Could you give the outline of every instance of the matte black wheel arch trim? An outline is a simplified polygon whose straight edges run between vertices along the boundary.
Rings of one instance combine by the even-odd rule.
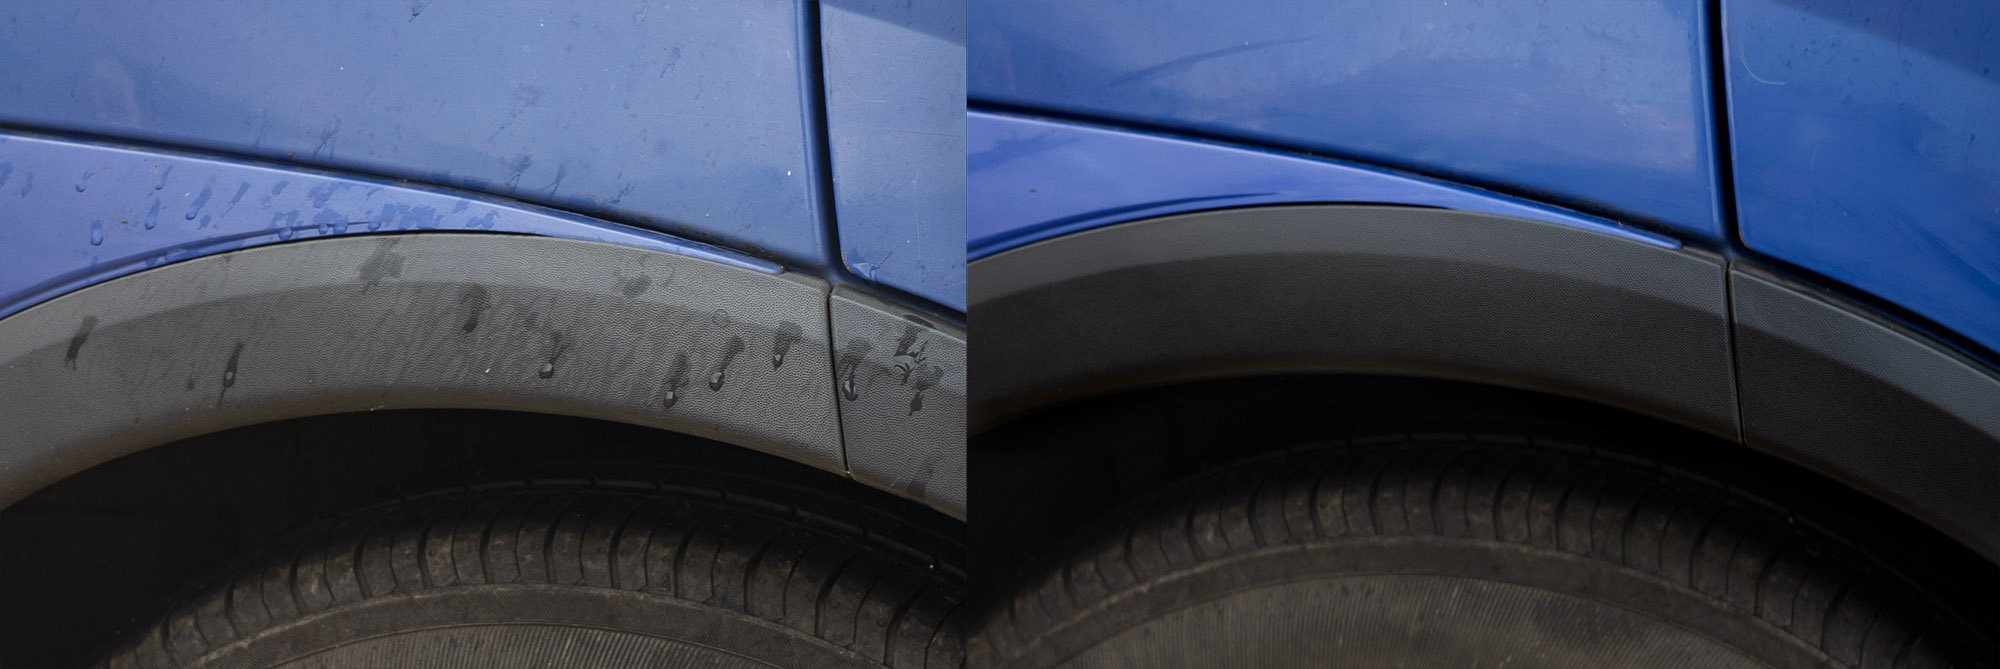
[[[982,344],[973,349],[970,418],[974,433],[1045,408],[1127,390],[1196,380],[1280,373],[1369,373],[1444,378],[1535,390],[1617,406],[1758,447],[1874,495],[1995,561],[2000,557],[2000,432],[2000,377],[1920,336],[1892,326],[1853,303],[1775,279],[1770,272],[1704,252],[1663,248],[1573,228],[1469,212],[1360,205],[1304,205],[1199,212],[1124,224],[1050,240],[982,259],[968,266],[970,314]],[[1851,359],[1866,350],[1875,362]]]
[[[615,245],[531,236],[459,233],[419,233],[316,240],[254,248],[177,263],[92,286],[0,320],[0,508],[83,469],[151,446],[244,425],[322,414],[390,409],[475,408],[572,415],[661,428],[763,451],[846,476],[851,466],[836,403],[828,283],[799,273],[765,274],[685,256]],[[863,481],[963,518],[963,484],[862,477]],[[862,364],[891,366],[892,339]],[[873,463],[868,471],[908,469]]]

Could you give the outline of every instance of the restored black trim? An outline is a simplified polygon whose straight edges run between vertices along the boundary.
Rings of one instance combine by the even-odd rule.
[[[1798,461],[1905,510],[1992,559],[2000,560],[2000,379],[1977,363],[1833,295],[1740,262],[1733,266],[1731,283],[1736,310],[1741,398],[1747,442]]]
[[[814,278],[760,273],[683,256],[605,244],[521,236],[439,233],[339,238],[263,247],[190,260],[92,286],[0,320],[0,507],[83,469],[147,447],[238,426],[327,413],[410,408],[479,408],[566,414],[656,427],[736,444],[838,472],[845,471],[830,372],[826,284]]]
[[[972,354],[972,421],[975,432],[1045,406],[1129,389],[1198,379],[1294,372],[1397,374],[1475,381],[1593,399],[1734,438],[1738,435],[1731,378],[1722,263],[1711,257],[1546,223],[1455,211],[1371,206],[1289,206],[1198,213],[1114,226],[1044,242],[982,259],[969,268],[972,323],[982,341]]]
[[[971,425],[975,433],[1054,406],[1131,390],[1206,379],[1301,373],[1358,373],[1440,378],[1535,390],[1624,408],[1746,443],[1854,487],[1932,526],[1991,560],[2000,560],[2000,384],[1993,372],[1919,334],[1868,315],[1868,309],[1741,264],[1728,278],[1722,260],[1700,251],[1667,249],[1575,228],[1466,212],[1368,206],[1321,205],[1214,211],[1118,225],[1016,249],[969,265],[971,316],[982,342],[972,353]]]

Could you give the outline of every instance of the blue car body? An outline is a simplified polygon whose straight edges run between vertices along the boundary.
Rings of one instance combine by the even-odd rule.
[[[959,70],[936,66],[962,57],[963,8],[949,3],[918,9],[870,0],[849,2],[645,3],[512,3],[492,6],[445,3],[32,3],[9,7],[0,26],[0,56],[15,64],[0,81],[1,152],[0,316],[85,285],[162,262],[305,237],[417,229],[488,230],[602,239],[825,275],[843,274],[951,311],[963,308],[962,175],[953,170],[963,152]],[[492,212],[472,201],[512,202]]]
[[[1989,486],[2000,467],[2000,142],[2000,7],[1987,2],[1879,3],[1832,0],[1663,0],[1569,3],[1294,1],[1255,3],[1029,0],[973,3],[968,38],[968,242],[976,314],[1047,314],[1050,325],[981,317],[984,338],[1030,340],[1016,349],[976,349],[976,427],[1092,395],[1194,379],[1304,371],[1427,376],[1522,387],[1630,408],[1762,449],[1876,495],[1994,558],[2000,555],[2000,503]],[[1284,230],[1275,219],[1323,210],[1335,226],[1345,205],[1390,205],[1500,215],[1584,233],[1548,253],[1516,243],[1543,233],[1489,222],[1400,231],[1296,232],[1294,241],[1242,240],[1237,230]],[[1291,286],[1301,257],[1335,262],[1327,296],[1274,295],[1270,322],[1228,304],[1152,301],[1165,292],[1205,294],[1211,285],[1187,272],[1212,272],[1235,300],[1262,282]],[[1680,275],[1635,265],[1592,269],[1610,255],[1590,247],[1614,239],[1671,250]],[[1585,309],[1541,278],[1601,271],[1583,282],[1614,291],[1600,309]],[[1699,298],[1704,317],[1665,316],[1640,305],[1678,287]],[[1376,283],[1382,263],[1424,278],[1411,294],[1430,301],[1397,302],[1411,281]],[[1399,303],[1409,315],[1339,314],[1371,300]],[[1476,313],[1431,308],[1453,294],[1484,295]],[[1697,373],[1711,376],[1681,393],[1624,387],[1682,381]],[[1164,331],[1111,325],[1168,311]],[[1432,348],[1369,340],[1391,331],[1436,343]],[[1043,358],[1061,370],[1038,376],[1011,371]],[[1632,323],[1692,328],[1673,335]],[[1422,291],[1468,280],[1450,293]]]
[[[241,425],[375,408],[519,410],[645,424],[790,457],[959,514],[963,376],[946,350],[964,351],[963,5],[873,0],[633,3],[457,3],[422,0],[404,3],[23,3],[0,8],[0,165],[0,394],[22,399],[76,392],[60,420],[10,399],[0,421],[17,429],[0,447],[23,479],[0,483],[0,499],[11,501],[113,456]],[[280,256],[294,268],[295,295],[274,303],[225,290],[232,259]],[[308,314],[352,309],[357,332],[283,332]],[[262,375],[268,407],[241,383],[251,364],[302,365],[311,372]],[[148,414],[73,425],[98,402]],[[343,361],[316,360],[309,342],[343,336]],[[433,260],[406,259],[396,245],[413,239]],[[55,359],[40,350],[58,330],[70,330]],[[924,364],[901,360],[905,340],[919,342]],[[350,252],[371,259],[358,268],[329,265]],[[766,362],[745,372],[742,354],[754,345]],[[513,314],[506,333],[486,335],[502,310]],[[441,281],[464,294],[431,305]],[[459,338],[459,342],[411,347],[408,338]],[[322,373],[357,374],[345,391]],[[604,252],[638,253],[607,267]],[[687,398],[695,374],[709,395]],[[548,384],[498,387],[497,377]],[[37,377],[53,359],[67,374]]]
[[[1894,304],[1990,351],[2000,345],[2000,144],[1982,136],[2000,121],[1999,12],[1986,2],[1866,3],[1733,0],[1717,3],[1666,0],[1616,3],[1461,3],[1275,2],[1254,9],[1200,2],[983,2],[972,4],[968,93],[975,109],[970,148],[972,255],[982,256],[1043,237],[1027,230],[1054,224],[1067,230],[1178,211],[1277,202],[1366,202],[1462,207],[1382,192],[1371,184],[1304,186],[1358,168],[1402,178],[1426,178],[1489,194],[1497,203],[1524,200],[1621,228],[1637,228],[1705,247],[1771,257]],[[1144,169],[1108,168],[1086,184],[1072,180],[1080,166],[1135,156],[1165,138],[1191,143],[1188,151]],[[1296,162],[1294,167],[1253,173],[1238,165],[1245,151]],[[1204,172],[1221,176],[1200,187],[1185,185]]]
[[[681,468],[707,447],[783,468],[953,532],[964,518],[964,4],[849,0],[238,2],[231,0],[95,0],[0,5],[0,265],[0,524],[10,560],[33,560],[37,543],[77,552],[87,536],[124,537],[124,517],[147,527],[230,525],[243,536],[110,551],[150,562],[144,569],[97,562],[64,576],[33,568],[45,591],[10,581],[0,612],[7,666],[79,666],[112,651],[122,633],[240,545],[267,539],[227,508],[175,516],[171,499],[217,493],[249,514],[294,510],[271,529],[312,522],[302,477],[331,476],[314,445],[376,443],[417,461],[448,448],[474,448],[447,476],[477,476],[504,447],[470,434],[511,420],[532,428],[500,430],[522,456],[561,466],[592,459],[614,431],[638,446],[617,470],[655,462]],[[324,483],[328,508],[357,505],[427,475],[381,458],[363,458],[380,479]],[[388,439],[281,438],[247,458],[228,445],[247,431],[323,433],[325,421],[405,427]],[[201,470],[282,484],[266,498],[213,476],[191,481],[148,458],[215,458]],[[108,574],[126,598],[43,605]],[[26,541],[46,512],[71,542]],[[63,509],[126,504],[118,513],[79,519]],[[430,421],[464,421],[439,440],[422,435]],[[64,493],[114,478],[111,492]],[[164,552],[193,557],[159,569]],[[20,610],[64,610],[29,620]]]

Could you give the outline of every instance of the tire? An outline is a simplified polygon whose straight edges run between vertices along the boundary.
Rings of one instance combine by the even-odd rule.
[[[968,644],[973,666],[1171,666],[1900,667],[1988,666],[1995,646],[1984,630],[1855,547],[1771,502],[1660,463],[1536,438],[1446,433],[1349,439],[1232,463],[1181,481],[1102,523],[1087,547],[992,605]]]
[[[230,578],[188,600],[107,659],[110,667],[602,666],[953,667],[962,665],[962,637],[953,616],[963,594],[960,540],[900,522],[881,511],[769,482],[712,474],[696,488],[669,484],[590,481],[536,481],[454,489],[382,504],[313,525],[238,568]]]

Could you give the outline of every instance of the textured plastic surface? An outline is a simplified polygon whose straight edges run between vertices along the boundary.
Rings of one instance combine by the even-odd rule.
[[[1870,492],[1923,519],[1991,559],[2000,560],[2000,425],[2000,377],[1913,334],[1900,330],[1830,296],[1739,266],[1732,276],[1744,435],[1751,444],[1777,450]]]
[[[20,2],[0,7],[0,123],[133,139],[383,175],[500,195],[755,251],[797,265],[824,260],[823,228],[811,192],[815,166],[807,157],[809,113],[801,93],[810,77],[800,47],[805,2],[359,2],[136,1],[113,3]],[[68,188],[71,184],[43,182],[37,188]]]
[[[567,414],[656,427],[745,446],[837,472],[844,470],[827,347],[826,285],[790,275],[772,275],[676,255],[604,244],[524,236],[412,234],[320,240],[257,248],[196,259],[96,285],[0,320],[0,495],[1,506],[84,468],[157,444],[247,424],[337,412],[411,408],[477,408]]]
[[[694,242],[552,210],[465,193],[262,164],[0,132],[0,318],[76,288],[159,265],[230,250],[305,238],[418,230],[450,230],[523,233],[611,243],[687,255],[769,273],[780,271],[776,265]]]
[[[1373,0],[1276,0],[1248,5],[1207,0],[1121,0],[1081,3],[1058,0],[973,1],[968,34],[969,94],[974,101],[1050,111],[1357,159],[1522,194],[1619,220],[1656,222],[1682,237],[1721,240],[1703,12],[1708,3],[1674,0],[1614,2],[1384,2]]]
[[[968,114],[968,252],[975,259],[1044,239],[1121,222],[1191,211],[1251,205],[1342,202],[1424,206],[1505,215],[1583,228],[1672,248],[1679,244],[1672,239],[1585,216],[1468,187],[1339,162],[1064,121],[976,111]]]
[[[830,302],[833,341],[836,352],[836,384],[848,466],[855,479],[927,504],[954,517],[965,519],[967,500],[966,477],[966,336],[962,330],[927,319],[901,307],[846,288],[835,289]]]
[[[972,351],[972,427],[976,432],[1037,408],[1120,390],[1198,379],[1278,373],[1385,373],[1450,378],[1539,390],[1625,407],[1732,438],[1738,436],[1722,265],[1709,257],[1559,225],[1473,213],[1392,207],[1318,206],[1257,208],[1181,215],[1093,230],[996,255],[970,264],[972,311],[982,343]]]
[[[1742,239],[1747,246],[1882,297],[1994,350],[2000,350],[2000,129],[2000,4],[1984,0],[1943,0],[1928,2],[1852,2],[1837,0],[1730,0],[1724,3],[1734,173]]]
[[[965,4],[960,0],[940,0],[912,3],[899,0],[829,0],[820,6],[826,85],[826,110],[833,176],[833,191],[843,263],[856,274],[960,310],[964,310],[965,172],[960,168],[965,154],[964,77]]]

